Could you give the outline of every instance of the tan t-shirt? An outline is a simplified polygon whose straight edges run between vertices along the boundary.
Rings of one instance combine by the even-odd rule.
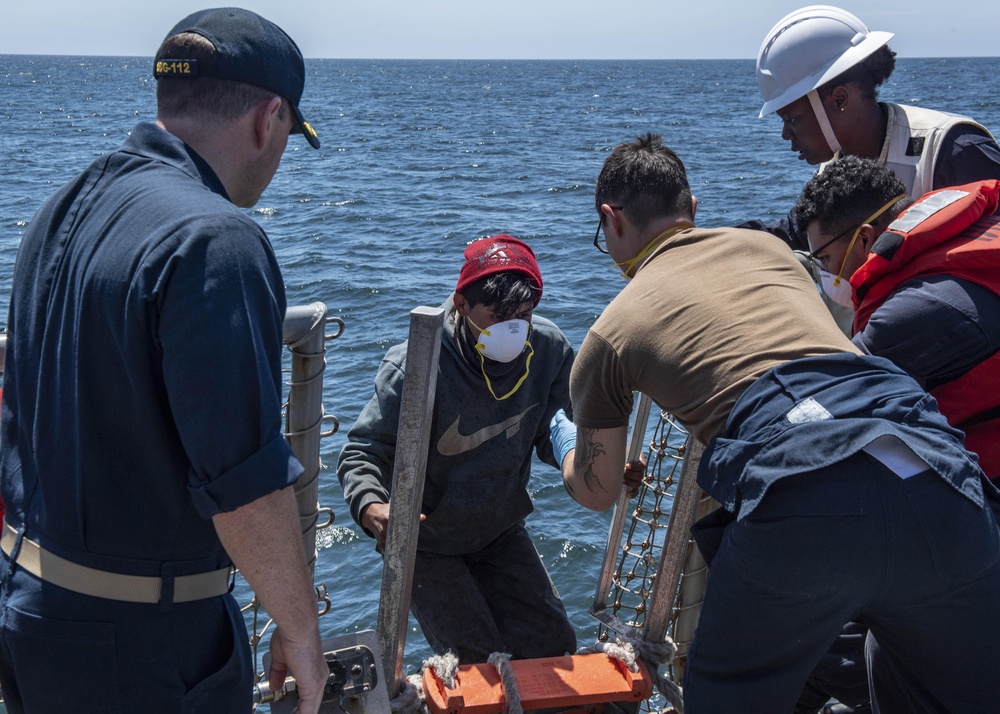
[[[720,434],[737,399],[758,378],[773,366],[804,357],[847,352],[861,353],[838,328],[821,300],[816,287],[791,251],[778,238],[762,232],[730,228],[692,229],[676,232],[657,248],[593,325],[583,343],[572,370],[571,391],[575,424],[586,429],[607,429],[627,425],[633,404],[633,391],[643,392],[662,408],[671,413],[703,444]]]

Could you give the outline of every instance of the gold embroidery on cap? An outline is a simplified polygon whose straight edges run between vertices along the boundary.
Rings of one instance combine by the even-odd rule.
[[[178,59],[173,60],[156,60],[154,74],[156,76],[198,76],[198,60]]]

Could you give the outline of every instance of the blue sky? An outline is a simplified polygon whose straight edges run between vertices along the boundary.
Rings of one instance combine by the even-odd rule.
[[[359,58],[602,59],[754,58],[765,34],[778,19],[807,2],[765,0],[504,0],[495,3],[476,0],[249,0],[242,4],[281,25],[298,43],[307,57]],[[151,55],[170,27],[187,13],[215,4],[210,0],[175,0],[169,3],[132,0],[7,0],[0,14],[0,53]],[[1000,24],[1000,4],[989,2],[976,6],[974,18],[954,10],[957,6],[937,0],[844,2],[841,6],[859,16],[872,29],[896,32],[891,46],[903,57],[938,56],[998,56],[1000,49],[995,33]]]

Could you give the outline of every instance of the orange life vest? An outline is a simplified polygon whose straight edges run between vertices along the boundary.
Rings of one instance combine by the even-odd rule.
[[[946,275],[976,283],[1000,296],[1000,217],[994,216],[1000,197],[1000,180],[990,180],[930,192],[905,210],[876,242],[866,262],[851,277],[856,311],[854,325],[855,334],[865,328],[873,312],[904,282],[919,276]],[[952,425],[965,431],[967,448],[979,455],[980,465],[989,478],[1000,479],[1000,352],[996,352],[964,375],[931,390],[941,410]]]

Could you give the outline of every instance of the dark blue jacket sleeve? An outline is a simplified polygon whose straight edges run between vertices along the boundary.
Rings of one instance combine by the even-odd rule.
[[[800,231],[793,217],[793,213],[791,209],[786,216],[780,219],[770,222],[755,219],[740,224],[735,227],[767,232],[780,238],[792,249],[810,252],[805,231]]]
[[[1000,348],[1000,297],[979,285],[947,276],[931,276],[905,282],[874,312],[864,330],[854,336],[853,341],[864,351],[890,360],[912,376],[926,388],[930,389],[961,376]]]
[[[996,142],[979,129],[967,124],[954,126],[947,134],[943,142],[934,172],[934,189],[991,179],[1000,179],[1000,149]]]

